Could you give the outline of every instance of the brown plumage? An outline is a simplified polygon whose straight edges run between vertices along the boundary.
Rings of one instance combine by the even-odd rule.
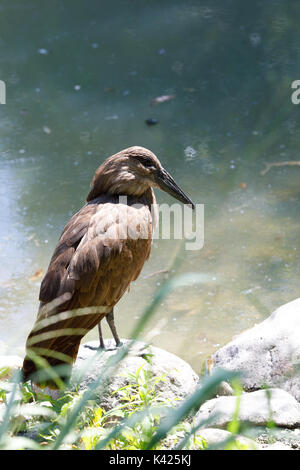
[[[142,147],[130,147],[108,158],[97,170],[92,181],[86,204],[70,220],[64,228],[40,288],[40,306],[36,322],[27,340],[23,371],[24,380],[31,378],[37,383],[44,381],[33,374],[37,371],[36,354],[51,366],[66,365],[70,366],[76,358],[80,342],[83,336],[100,322],[106,315],[117,345],[120,343],[113,322],[113,308],[123,295],[132,281],[136,280],[150,253],[152,234],[156,221],[157,213],[155,196],[152,187],[159,187],[183,202],[193,205],[191,201],[176,184],[171,176],[164,170],[156,156],[150,151]],[[91,307],[88,311],[69,312],[83,307]],[[99,327],[100,345],[103,346],[101,327]],[[63,371],[60,375],[65,378],[69,372]],[[46,380],[47,384],[52,384],[51,380]],[[46,321],[53,322],[45,326]]]

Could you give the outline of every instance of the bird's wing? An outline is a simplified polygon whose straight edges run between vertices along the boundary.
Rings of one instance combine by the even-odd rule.
[[[64,229],[52,257],[46,274],[41,284],[40,295],[40,301],[44,304],[62,296],[67,292],[73,295],[75,291],[81,294],[81,300],[77,306],[98,305],[105,300],[105,283],[110,282],[110,291],[115,281],[121,287],[136,279],[142,267],[150,252],[152,220],[150,212],[147,206],[142,206],[138,208],[124,204],[106,203],[100,204],[86,204],[78,213],[74,215]],[[115,295],[106,300],[105,304],[113,303],[118,296],[115,289]],[[98,295],[94,292],[98,288]],[[120,276],[123,271],[125,276]],[[93,299],[93,291],[96,297]]]
[[[89,204],[85,206],[72,218],[63,231],[50,263],[48,270],[41,286],[40,297],[43,307],[52,300],[62,297],[68,292],[71,298],[55,310],[50,312],[45,308],[41,308],[38,317],[38,322],[57,313],[84,307],[105,306],[109,307],[106,313],[114,306],[122,296],[132,281],[136,279],[150,253],[152,229],[151,214],[148,207],[144,205],[139,208],[128,206],[124,204],[104,203],[106,204]],[[66,355],[75,360],[81,338],[101,320],[105,314],[100,312],[96,309],[95,313],[74,315],[37,331],[34,327],[27,341],[27,348],[33,348],[37,351],[41,349]],[[28,377],[35,369],[33,362],[26,356],[23,366],[24,376]],[[50,364],[55,365],[65,362],[44,352],[43,355]],[[40,340],[33,336],[42,335]],[[50,335],[47,340],[43,334]],[[77,329],[77,333],[73,333]]]
[[[97,209],[97,205],[93,204],[87,204],[78,212],[73,216],[63,230],[60,238],[52,257],[46,274],[42,281],[40,290],[39,299],[43,304],[50,302],[66,292],[73,293],[75,285],[73,280],[69,278],[67,270],[72,259],[81,240],[87,232],[91,218]]]
[[[69,278],[76,282],[76,289],[80,292],[79,302],[82,306],[89,305],[114,305],[127,288],[131,281],[136,279],[145,261],[149,257],[151,242],[151,215],[147,205],[136,208],[129,205],[106,203],[98,209],[92,217],[87,231],[81,240],[72,258],[68,267]]]

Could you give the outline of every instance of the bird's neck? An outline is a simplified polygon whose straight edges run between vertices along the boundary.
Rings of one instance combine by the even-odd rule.
[[[145,193],[138,199],[142,199],[146,202],[143,202],[148,205],[150,212],[151,210],[152,222],[152,231],[153,233],[156,228],[158,223],[158,208],[155,196],[153,189],[150,186]]]
[[[124,202],[120,200],[122,199],[120,198],[127,198],[127,202],[125,202],[129,205],[143,205],[148,206],[150,211],[157,206],[156,200],[153,189],[149,187],[141,194],[130,194],[125,192],[118,194],[114,194],[114,198],[119,198],[120,202]]]
[[[91,185],[91,189],[89,193],[87,198],[87,202],[88,202],[102,195],[107,194],[113,196],[123,195],[132,196],[140,196],[146,192],[149,187],[149,185],[145,183],[145,184],[138,183],[136,179],[130,173],[123,175],[123,178],[120,178],[117,172],[114,170],[104,172],[101,166],[96,172],[92,181]]]
[[[150,187],[148,187],[146,191],[142,194],[140,196],[136,196],[137,200],[141,201],[140,202],[149,206],[153,206],[156,205],[156,200],[153,189]]]
[[[91,184],[91,189],[87,197],[87,202],[88,202],[100,196],[105,194],[113,196],[124,195],[138,197],[146,197],[152,202],[154,195],[148,183],[139,181],[130,173],[122,175],[125,177],[121,178],[112,171],[103,172],[100,167],[95,174]]]

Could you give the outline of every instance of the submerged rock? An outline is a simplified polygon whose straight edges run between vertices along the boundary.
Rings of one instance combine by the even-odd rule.
[[[159,121],[155,118],[150,118],[146,120],[145,123],[149,126],[153,126],[157,124],[158,124]]]
[[[149,384],[156,382],[155,387],[155,396],[161,401],[171,401],[173,404],[184,399],[194,391],[197,385],[199,378],[188,363],[175,355],[159,348],[137,341],[128,354],[115,370],[110,371],[107,376],[104,389],[99,388],[98,396],[101,401],[101,405],[106,409],[110,409],[118,405],[122,395],[120,389],[134,383],[138,375],[141,377],[143,373],[148,373]],[[83,344],[80,348],[78,354],[73,370],[72,379],[73,383],[77,381],[79,390],[85,390],[96,381],[103,372],[103,366],[112,357],[116,355],[120,349],[115,347],[113,341],[107,340],[105,342],[106,349],[96,356],[98,345],[98,341],[94,341]],[[124,345],[128,345],[128,340],[122,340]],[[147,377],[143,376],[142,381]]]
[[[243,372],[242,383],[245,389],[249,391],[257,390],[265,386],[282,388],[292,394],[300,402],[300,298],[299,298],[280,307],[267,319],[241,334],[219,350],[211,357],[215,367],[220,367],[230,370]]]
[[[249,393],[242,393],[238,412],[238,418],[240,422],[248,423],[259,426],[266,426],[269,422],[273,422],[277,427],[294,428],[300,426],[300,405],[294,397],[284,390],[275,389],[261,390]],[[232,420],[237,407],[237,397],[223,396],[208,401],[202,405],[196,416],[196,423],[204,422],[208,419],[211,426],[223,428],[227,426]]]

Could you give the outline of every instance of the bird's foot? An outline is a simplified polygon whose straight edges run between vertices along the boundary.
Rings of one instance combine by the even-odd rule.
[[[89,349],[97,351],[100,350],[105,350],[105,346],[103,349],[101,346],[92,346],[88,344],[85,344],[85,348],[86,347]]]
[[[121,340],[113,342],[113,340],[108,340],[108,343],[106,348],[104,349],[107,351],[115,351],[117,349],[122,347],[123,346],[123,342],[119,341]]]
[[[85,346],[92,350],[102,350],[104,351],[108,348],[106,348],[104,343],[101,344],[100,342],[99,346],[95,346],[87,345]]]
[[[121,348],[124,344],[124,343],[120,341],[117,343],[116,341],[114,345],[112,340],[108,340],[109,343],[106,347],[103,341],[102,345],[100,342],[99,346],[92,346],[87,344],[86,347],[87,347],[92,350],[99,351],[113,351],[117,349],[117,348]]]

